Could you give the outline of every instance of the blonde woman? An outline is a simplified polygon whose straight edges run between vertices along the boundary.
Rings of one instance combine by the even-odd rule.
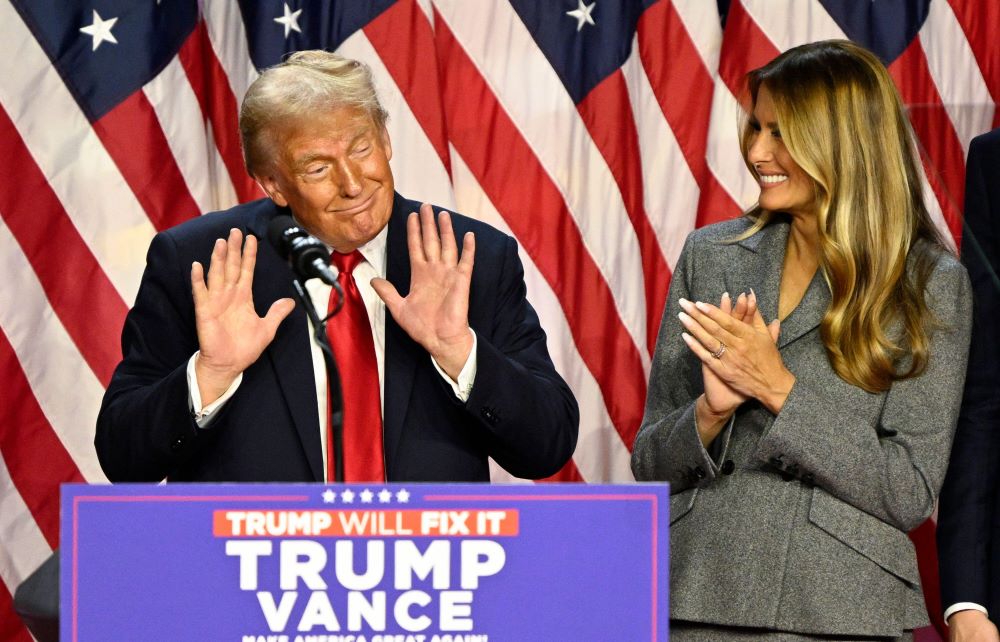
[[[741,152],[761,191],[758,203],[745,217],[692,232],[677,265],[653,363],[644,420],[631,460],[636,479],[671,482],[671,623],[673,640],[913,639],[911,630],[927,623],[914,550],[906,534],[931,514],[943,479],[962,392],[972,318],[968,275],[940,238],[923,204],[916,152],[900,100],[885,68],[873,54],[848,41],[826,41],[793,48],[747,76],[752,107],[741,132]]]

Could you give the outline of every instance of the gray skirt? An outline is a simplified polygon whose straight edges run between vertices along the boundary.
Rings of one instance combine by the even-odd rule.
[[[670,642],[749,642],[753,641],[770,642],[818,641],[829,642],[912,642],[913,638],[912,632],[908,631],[897,637],[877,637],[820,635],[775,631],[745,627],[734,627],[675,620],[670,621]]]

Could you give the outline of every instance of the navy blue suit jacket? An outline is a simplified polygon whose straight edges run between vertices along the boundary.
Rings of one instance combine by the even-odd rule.
[[[1000,242],[1000,128],[974,139],[970,147],[967,171],[962,259],[968,270],[974,293],[974,319],[964,398],[947,476],[941,493],[937,533],[942,599],[945,608],[957,602],[974,602],[987,607],[994,622],[1000,622],[1000,335],[996,327],[1000,319]]]
[[[323,481],[323,464],[307,318],[300,304],[281,325],[272,344],[246,372],[237,392],[207,429],[198,429],[190,413],[185,364],[198,348],[189,273],[193,260],[207,266],[214,240],[226,237],[232,227],[266,240],[268,223],[277,215],[290,213],[265,199],[194,219],[155,236],[135,305],[127,317],[122,337],[123,360],[114,373],[99,414],[95,444],[102,467],[111,481]],[[523,272],[514,239],[482,223],[456,214],[452,219],[458,239],[468,230],[477,236],[468,320],[478,336],[477,374],[469,400],[463,404],[434,369],[430,357],[386,314],[384,405],[384,445],[388,481],[488,481],[488,456],[516,476],[538,479],[555,473],[571,456],[576,444],[579,417],[575,398],[552,365],[538,317],[526,299]],[[291,269],[266,242],[260,244],[253,288],[254,301],[260,315],[278,298],[293,296]],[[387,277],[405,297],[411,279],[404,218],[420,206],[396,194],[388,227]]]

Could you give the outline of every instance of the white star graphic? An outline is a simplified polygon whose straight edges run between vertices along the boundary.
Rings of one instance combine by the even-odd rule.
[[[591,14],[596,5],[596,1],[588,5],[585,5],[584,0],[578,0],[578,8],[574,10],[566,12],[566,15],[573,17],[578,21],[577,28],[578,32],[582,30],[584,24],[596,25],[596,24]]]
[[[396,499],[398,503],[406,503],[409,501],[410,493],[405,489],[400,489],[396,494]]]
[[[287,2],[284,5],[284,15],[280,17],[274,18],[274,22],[284,25],[284,35],[287,40],[291,31],[293,30],[301,34],[301,30],[298,24],[298,16],[302,13],[302,9],[292,12]]]
[[[322,494],[322,498],[324,503],[334,503],[336,498],[336,493],[330,489],[326,489]]]
[[[355,494],[352,490],[348,489],[340,492],[341,499],[343,503],[353,503],[354,498]]]
[[[93,24],[82,28],[79,31],[92,37],[92,51],[96,51],[102,42],[106,41],[115,44],[119,44],[111,30],[117,21],[117,17],[104,20],[100,17],[97,11],[93,9]]]
[[[371,503],[375,494],[370,490],[366,488],[359,495],[362,503]]]
[[[381,503],[389,503],[392,497],[392,493],[387,489],[382,489],[378,494],[378,498]]]

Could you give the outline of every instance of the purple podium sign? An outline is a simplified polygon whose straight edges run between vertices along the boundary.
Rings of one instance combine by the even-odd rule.
[[[217,485],[193,484],[95,486],[68,484],[62,487],[61,639],[72,642],[98,640],[202,640],[238,642],[446,642],[666,640],[668,624],[668,488],[664,485],[514,485],[446,484],[332,485],[290,484]]]

